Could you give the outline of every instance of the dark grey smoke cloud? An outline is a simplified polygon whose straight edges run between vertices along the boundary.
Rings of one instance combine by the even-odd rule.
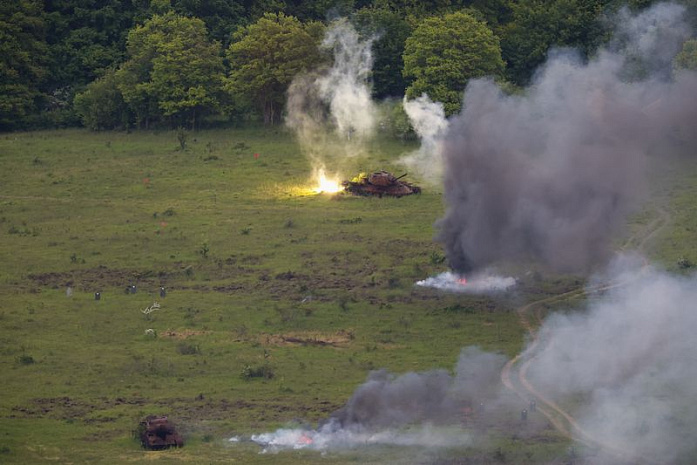
[[[685,72],[673,77],[670,67],[672,57],[690,33],[682,21],[683,8],[673,4],[660,4],[634,18],[623,12],[621,28],[610,50],[601,50],[591,62],[584,63],[574,51],[555,51],[537,75],[534,85],[521,96],[505,96],[491,80],[472,81],[466,90],[463,112],[451,121],[443,146],[446,213],[437,225],[451,267],[460,272],[468,272],[504,259],[536,259],[558,271],[587,271],[609,257],[611,239],[623,224],[627,214],[639,205],[644,191],[648,156],[653,152],[674,151],[695,139],[694,123],[697,112],[697,78],[694,73]]]
[[[372,429],[392,427],[417,423],[452,421],[459,410],[465,406],[478,405],[493,396],[498,398],[499,373],[506,361],[505,356],[484,352],[474,346],[462,350],[454,375],[450,375],[446,370],[436,370],[418,373],[413,372],[395,376],[384,370],[372,372],[367,381],[356,390],[344,407],[333,415],[331,421],[343,428],[359,427]]]

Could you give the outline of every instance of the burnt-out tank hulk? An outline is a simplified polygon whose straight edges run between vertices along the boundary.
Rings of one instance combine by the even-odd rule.
[[[160,450],[172,447],[182,447],[184,443],[182,438],[177,431],[173,423],[169,421],[168,416],[160,416],[150,415],[140,422],[137,432],[137,435],[141,442],[143,448],[153,450]]]
[[[402,196],[421,193],[421,188],[400,180],[407,174],[397,177],[386,171],[379,171],[368,175],[361,173],[350,181],[343,181],[344,191],[357,195],[389,196],[400,197]]]

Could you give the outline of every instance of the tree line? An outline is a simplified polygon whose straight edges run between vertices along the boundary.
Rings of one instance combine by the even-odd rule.
[[[506,87],[526,86],[552,46],[573,47],[588,57],[610,37],[609,17],[623,6],[635,9],[648,8],[652,0],[438,0],[319,0],[312,2],[287,0],[15,0],[0,3],[0,131],[85,125],[93,130],[161,127],[197,127],[214,116],[219,120],[243,121],[256,120],[273,125],[282,120],[286,90],[295,76],[327,65],[333,57],[319,46],[332,17],[348,17],[362,36],[373,37],[372,95],[377,99],[415,97],[424,93],[443,103],[448,115],[459,111],[461,96],[468,79],[486,75],[495,77]],[[680,58],[680,66],[695,67],[697,45],[689,40]],[[691,12],[697,10],[697,0],[682,0]]]

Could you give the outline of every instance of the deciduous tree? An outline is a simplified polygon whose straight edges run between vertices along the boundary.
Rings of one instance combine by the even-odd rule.
[[[407,39],[404,55],[404,76],[413,80],[406,93],[408,98],[415,98],[425,93],[433,100],[443,103],[447,115],[458,112],[461,106],[462,94],[469,79],[484,76],[500,76],[505,68],[498,39],[485,23],[464,12],[456,12],[445,16],[428,18],[418,25],[411,36]]]
[[[127,126],[129,122],[129,111],[121,93],[118,88],[115,73],[111,71],[89,84],[84,92],[77,94],[74,100],[74,106],[76,111],[80,116],[84,125],[93,130],[114,129]]]
[[[299,73],[308,71],[318,65],[322,58],[318,45],[324,28],[316,22],[303,23],[291,16],[267,13],[255,23],[242,29],[236,33],[227,53],[231,69],[225,88],[238,103],[247,104],[259,110],[263,115],[265,124],[272,124],[279,121],[286,98],[286,92],[294,77]]]
[[[697,71],[697,39],[692,39],[685,42],[681,51],[677,55],[674,60],[674,67],[676,70],[685,69]]]
[[[535,69],[545,61],[549,49],[553,46],[561,46],[574,47],[586,55],[591,54],[604,39],[606,31],[602,21],[602,15],[608,0],[555,0],[551,1],[533,0],[523,0],[511,4],[513,11],[513,20],[501,29],[501,44],[503,57],[507,64],[507,77],[518,85],[527,84]]]
[[[34,111],[41,96],[40,86],[46,75],[46,58],[47,45],[44,40],[44,24],[40,2],[33,0],[0,2],[0,129],[10,129],[21,127],[23,120]]]
[[[246,22],[244,3],[246,2],[235,0],[174,0],[173,5],[174,11],[184,16],[196,17],[204,21],[211,37],[216,40],[227,46],[235,29]]]
[[[364,35],[377,37],[372,47],[374,58],[372,75],[373,87],[373,95],[380,100],[389,97],[403,97],[407,84],[402,74],[404,63],[402,57],[406,41],[413,30],[406,20],[396,12],[385,8],[363,8],[354,14],[354,20],[360,33]]]
[[[220,44],[208,40],[205,26],[202,20],[180,16],[172,12],[161,15],[155,15],[141,26],[136,27],[128,34],[128,60],[117,73],[119,88],[125,100],[137,115],[139,122],[147,124],[154,117],[162,116],[170,118],[176,125],[188,123],[195,127],[197,119],[202,113],[215,109],[219,102],[218,98],[224,76],[222,59],[219,53]]]

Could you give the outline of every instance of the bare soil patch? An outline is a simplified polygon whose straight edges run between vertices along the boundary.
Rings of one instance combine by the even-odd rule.
[[[261,343],[268,345],[275,345],[279,346],[288,345],[316,346],[347,347],[354,338],[353,332],[341,330],[334,333],[310,332],[297,332],[282,334],[273,334],[261,335],[259,338]]]
[[[211,331],[195,330],[187,329],[178,331],[170,330],[169,329],[159,334],[163,337],[168,337],[176,339],[186,339],[192,336],[197,336],[206,335],[211,333]]]

